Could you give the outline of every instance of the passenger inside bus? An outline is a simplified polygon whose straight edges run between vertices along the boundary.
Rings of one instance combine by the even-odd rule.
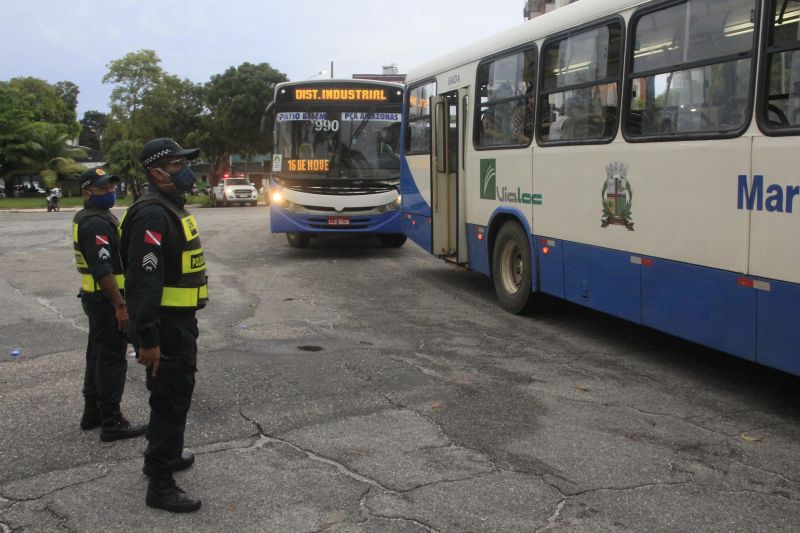
[[[496,127],[494,113],[488,110],[483,113],[480,124],[480,131],[479,135],[480,143],[482,146],[503,144],[505,136],[502,131]]]

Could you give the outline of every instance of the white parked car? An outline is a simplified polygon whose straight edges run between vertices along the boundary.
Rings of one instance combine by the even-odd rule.
[[[229,178],[220,180],[217,186],[211,188],[211,195],[212,205],[216,206],[247,205],[257,205],[257,200],[258,194],[254,185],[246,178]]]

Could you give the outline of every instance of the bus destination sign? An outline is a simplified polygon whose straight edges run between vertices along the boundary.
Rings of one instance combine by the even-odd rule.
[[[296,101],[342,101],[353,102],[357,101],[378,102],[383,102],[388,101],[387,95],[385,89],[335,89],[321,88],[317,89],[301,88],[296,88],[294,91]]]
[[[389,85],[370,85],[348,84],[333,85],[328,83],[305,83],[296,86],[292,85],[280,89],[276,95],[276,102],[308,104],[365,104],[372,105],[391,104],[402,105],[402,88]]]

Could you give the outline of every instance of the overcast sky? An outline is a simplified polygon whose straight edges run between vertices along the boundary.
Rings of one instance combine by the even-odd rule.
[[[523,22],[524,0],[293,0],[0,0],[0,81],[20,76],[34,76],[52,83],[66,79],[79,85],[78,119],[89,109],[107,112],[111,86],[101,83],[109,63],[139,49],[155,49],[166,72],[199,83],[245,62],[268,63],[294,80],[306,80],[324,69],[329,78],[330,62],[334,62],[334,76],[350,78],[353,73],[379,73],[383,65],[395,63],[403,74],[416,65]]]

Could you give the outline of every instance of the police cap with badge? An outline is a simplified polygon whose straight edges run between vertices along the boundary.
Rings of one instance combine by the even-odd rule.
[[[97,167],[92,169],[87,170],[80,174],[79,178],[80,182],[80,189],[84,190],[95,187],[102,187],[109,183],[117,184],[121,181],[117,176],[107,173],[100,167]]]

